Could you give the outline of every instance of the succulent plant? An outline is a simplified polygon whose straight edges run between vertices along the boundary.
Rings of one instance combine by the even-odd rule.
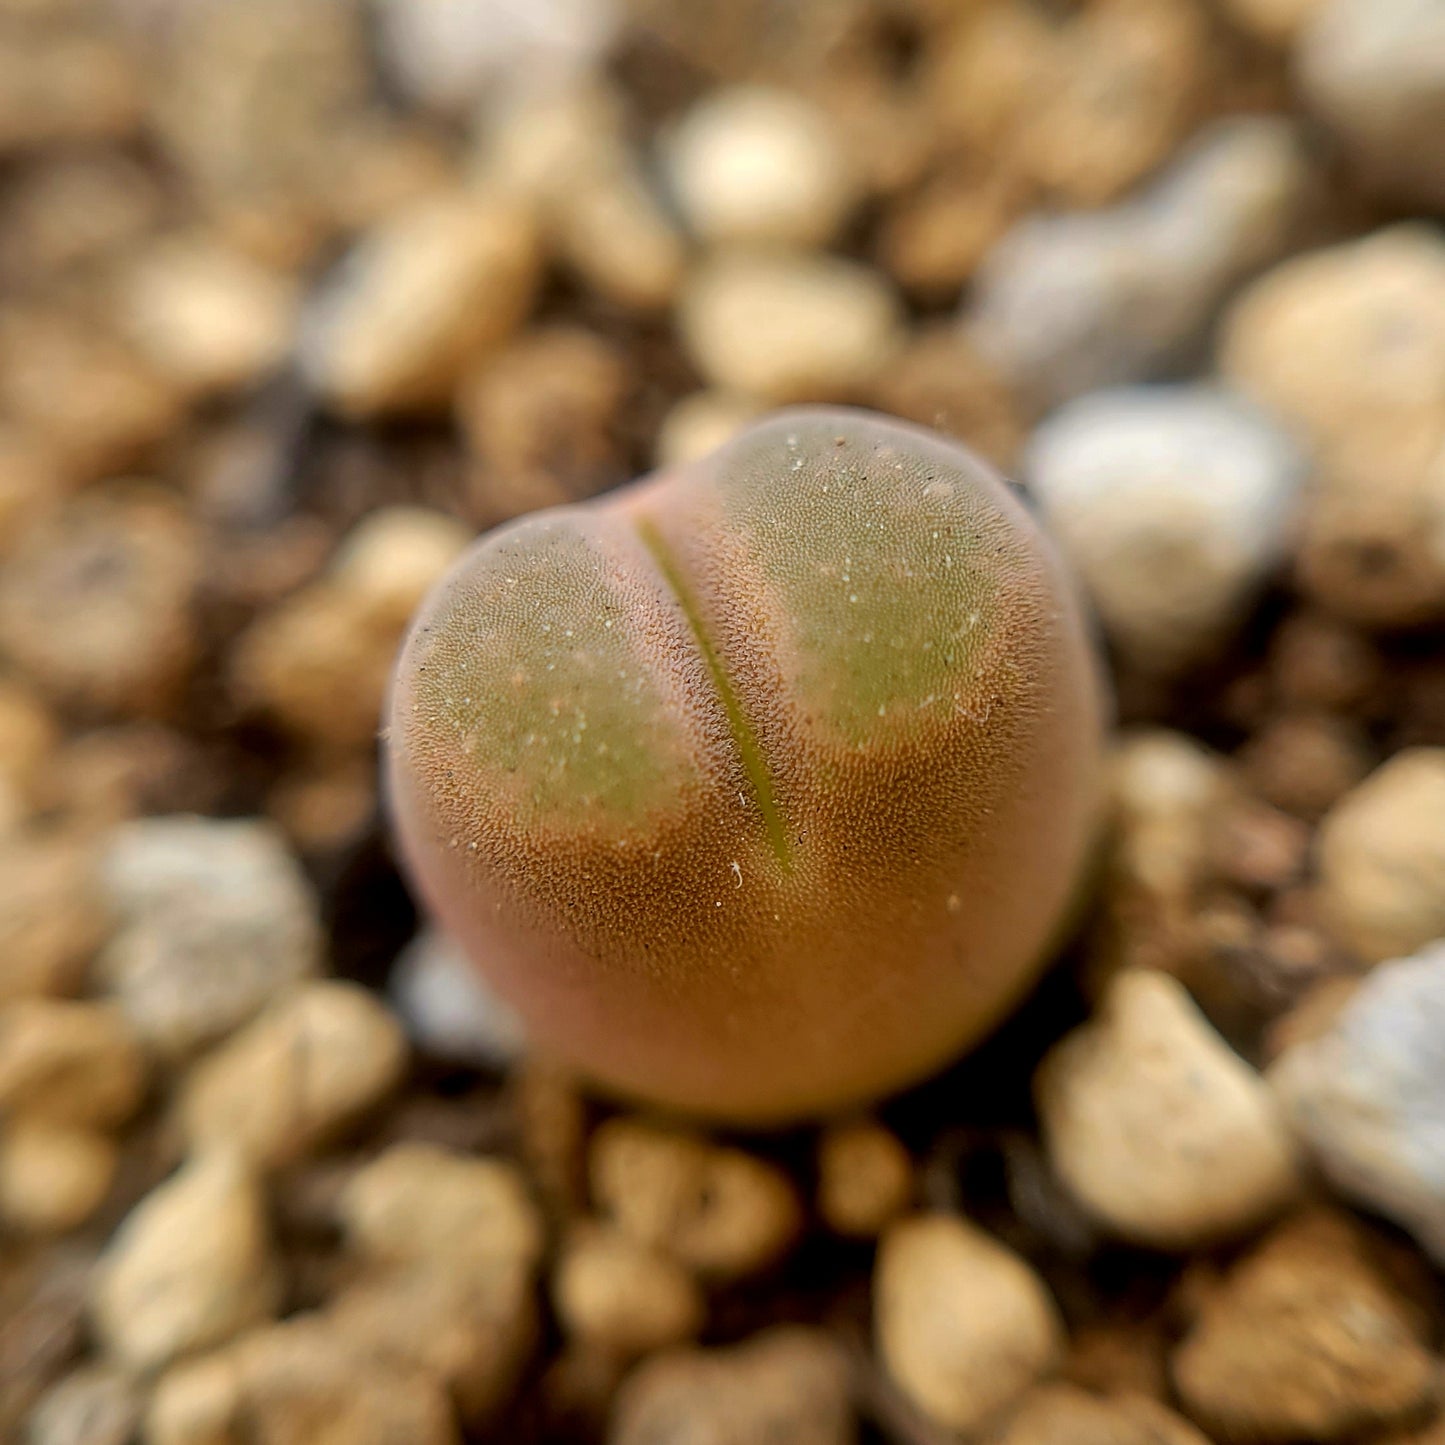
[[[419,888],[501,995],[520,1009],[535,1039],[610,1088],[705,1115],[759,1124],[814,1114],[893,1089],[936,1068],[990,1027],[1030,983],[1077,887],[1095,823],[1103,712],[1097,665],[1069,581],[1028,511],[987,467],[955,443],[860,411],[799,408],[763,420],[703,461],[650,477],[596,502],[532,515],[483,537],[435,590],[413,625],[394,678],[389,724],[389,779],[396,824]]]

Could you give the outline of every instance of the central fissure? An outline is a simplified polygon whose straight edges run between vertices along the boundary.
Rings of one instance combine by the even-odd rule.
[[[637,518],[636,527],[640,539],[672,593],[702,657],[720,701],[745,774],[751,784],[770,846],[783,870],[790,870],[792,861],[786,826],[758,740],[744,713],[725,666],[704,625],[702,613],[691,588],[651,517]]]

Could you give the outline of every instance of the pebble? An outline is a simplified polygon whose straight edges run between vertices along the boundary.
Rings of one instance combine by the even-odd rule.
[[[1436,0],[1328,0],[1312,8],[1299,38],[1296,69],[1305,99],[1338,133],[1372,183],[1409,202],[1437,212],[1445,207],[1445,157],[1441,154],[1440,135],[1445,122],[1445,16]]]
[[[456,400],[457,419],[475,466],[469,484],[470,514],[489,526],[531,510],[583,499],[631,477],[620,446],[624,406],[635,386],[624,349],[589,328],[556,325],[534,328],[463,379]]]
[[[674,301],[686,264],[685,243],[676,223],[657,197],[630,144],[625,103],[618,92],[593,78],[585,82],[530,88],[487,111],[475,167],[477,184],[516,198],[539,215],[548,246],[588,288],[626,310],[653,312]]]
[[[63,310],[21,305],[17,298],[0,317],[0,413],[25,430],[48,453],[54,476],[70,485],[125,477],[143,467],[182,420],[183,391],[97,320]]]
[[[1372,754],[1364,731],[1356,722],[1328,712],[1280,712],[1255,733],[1239,754],[1246,776],[1261,799],[1311,822],[1317,821],[1370,772]]]
[[[701,1329],[707,1313],[702,1291],[690,1273],[674,1260],[611,1227],[585,1223],[574,1228],[562,1248],[552,1277],[552,1295],[558,1319],[569,1337],[619,1360],[630,1360],[692,1339]]]
[[[618,31],[621,15],[616,0],[531,0],[522,6],[498,0],[459,5],[455,0],[380,0],[375,9],[382,44],[381,61],[409,96],[426,106],[462,116],[490,92],[525,75],[528,86],[544,85],[590,69],[600,63]]]
[[[916,1215],[891,1226],[881,1241],[874,1276],[874,1329],[878,1352],[890,1376],[909,1401],[940,1427],[961,1432],[975,1431],[1049,1372],[1060,1359],[1064,1339],[1062,1322],[1046,1286],[1023,1259],[967,1221],[949,1214]]]
[[[1400,1222],[1440,1262],[1445,1264],[1445,1159],[1437,1144],[1445,1125],[1445,1063],[1439,1047],[1445,1025],[1445,944],[1442,940],[1410,957],[1378,966],[1329,1012],[1321,1025],[1299,1033],[1270,1068],[1268,1078],[1286,1118],[1330,1182],[1345,1195]]]
[[[298,358],[305,378],[322,399],[349,419],[443,410],[466,368],[507,339],[529,312],[540,277],[540,250],[535,227],[525,208],[508,202],[459,192],[420,201],[367,233],[309,304],[300,326]]]
[[[88,1365],[78,1368],[51,1388],[37,1405],[29,1420],[27,1445],[136,1445],[144,1412],[143,1390],[127,1372],[103,1365]]]
[[[830,1126],[823,1132],[818,1145],[817,1209],[826,1226],[842,1236],[863,1239],[876,1237],[911,1205],[914,1189],[913,1162],[897,1135],[878,1123],[862,1120]]]
[[[1215,649],[1230,635],[1265,582],[1285,557],[1306,472],[1304,456],[1266,415],[1210,386],[1162,386],[1099,391],[1063,407],[1036,431],[1025,455],[1024,473],[1065,551],[1078,570],[1112,639],[1127,662],[1146,670],[1171,674]]]
[[[388,995],[416,1048],[432,1057],[500,1071],[518,1062],[526,1050],[526,1032],[519,1015],[490,989],[480,971],[457,944],[433,928],[418,935],[398,956],[388,984]]]
[[[851,1445],[855,1432],[846,1361],[835,1341],[819,1330],[796,1326],[777,1326],[734,1346],[703,1350],[693,1349],[664,1352],[647,1360],[627,1378],[615,1401],[607,1445],[672,1445],[706,1441],[708,1445],[756,1445],[762,1441],[787,1441],[789,1445]]]
[[[1305,591],[1336,616],[1375,627],[1408,625],[1445,615],[1445,522],[1445,469],[1437,465],[1445,449],[1445,242],[1431,227],[1411,222],[1380,229],[1363,238],[1291,258],[1245,289],[1224,317],[1218,363],[1224,378],[1290,426],[1313,454],[1317,473],[1307,508],[1296,567]]]
[[[321,1439],[341,1445],[458,1445],[460,1439],[451,1405],[440,1382],[421,1371],[377,1359],[333,1329],[309,1317],[256,1331],[227,1350],[173,1367],[160,1380],[145,1420],[145,1445],[296,1445]]]
[[[337,1135],[389,1093],[401,1079],[408,1058],[399,1023],[364,988],[347,982],[321,981],[300,984],[194,1066],[182,1082],[177,1103],[181,1127],[192,1147],[230,1147],[263,1169],[294,1162]]]
[[[325,574],[260,613],[237,642],[230,659],[232,691],[242,706],[264,713],[299,740],[325,752],[364,751],[369,763],[398,645],[415,608],[471,541],[471,531],[453,518],[427,508],[398,506],[377,509],[347,534]]]
[[[674,404],[661,423],[655,445],[654,464],[660,468],[681,466],[709,455],[730,440],[765,410],[762,403],[741,394],[713,389],[705,389],[688,394]]]
[[[60,731],[51,712],[34,690],[13,678],[0,676],[0,835],[19,829],[42,803],[51,784],[50,773],[60,741]],[[3,445],[0,441],[0,471],[4,470]]]
[[[111,1128],[128,1121],[138,1109],[146,1092],[146,1064],[139,1041],[123,1015],[111,1005],[82,1001],[36,998],[9,1003],[0,1009],[0,1115],[80,1128]]]
[[[297,309],[296,286],[281,272],[266,268],[238,251],[201,236],[177,236],[151,243],[118,277],[116,303],[121,327],[143,357],[195,397],[234,392],[255,383],[282,362],[291,344]]]
[[[664,143],[664,159],[674,196],[692,232],[706,244],[749,244],[812,247],[828,244],[844,224],[859,198],[859,182],[829,116],[796,92],[742,84],[714,89],[684,114]]]
[[[91,490],[30,531],[8,557],[0,582],[0,655],[7,655],[42,691],[63,702],[94,712],[148,715],[165,711],[173,704],[194,659],[197,642],[193,602],[200,575],[199,537],[178,499],[154,486],[119,483]]]
[[[470,1426],[486,1425],[514,1395],[539,1338],[538,1315],[530,1271],[515,1261],[493,1260],[479,1268],[474,1261],[459,1269],[442,1258],[423,1268],[405,1268],[368,1276],[342,1290],[328,1303],[320,1318],[329,1329],[381,1365],[413,1371],[446,1387],[461,1418]]]
[[[1095,1019],[1073,1032],[1046,1057],[1036,1077],[1035,1091],[1048,1158],[1067,1189],[1106,1227],[1131,1243],[1166,1249],[1186,1249],[1241,1236],[1286,1206],[1300,1185],[1289,1134],[1264,1081],[1217,1036],[1178,981],[1158,973],[1127,971],[1112,980]]]
[[[95,853],[91,842],[62,834],[26,831],[0,836],[0,894],[6,901],[0,912],[0,957],[6,961],[0,971],[0,1008],[21,999],[69,994],[78,990],[93,952],[106,936],[108,923],[98,883]]]
[[[102,1254],[91,1283],[91,1320],[100,1344],[117,1362],[138,1370],[156,1369],[187,1353],[219,1344],[271,1316],[279,1300],[279,1282],[272,1256],[264,1200],[258,1184],[235,1154],[217,1152],[198,1156],[144,1198],[127,1217]]]
[[[1282,47],[1293,43],[1323,7],[1325,0],[1225,0],[1224,8],[1230,19],[1257,38],[1269,44]]]
[[[1411,748],[1395,754],[1334,806],[1321,824],[1316,841],[1319,901],[1325,919],[1339,940],[1370,964],[1405,955],[1445,935],[1445,748]]]
[[[530,1193],[526,1177],[516,1165],[502,1159],[469,1157],[419,1141],[393,1145],[351,1178],[340,1203],[340,1214],[351,1248],[371,1260],[389,1263],[431,1262],[459,1269],[468,1263],[501,1260],[532,1269],[541,1257],[544,1240],[542,1219]]]
[[[1151,378],[1179,358],[1197,337],[1220,300],[1233,285],[1274,258],[1286,246],[1309,181],[1300,139],[1287,122],[1273,117],[1240,117],[1217,122],[1203,130],[1140,195],[1101,211],[1033,215],[1014,226],[982,262],[963,318],[967,334],[982,355],[1036,407],[1047,408],[1101,387]]]
[[[1188,1413],[1217,1439],[1327,1442],[1355,1438],[1424,1413],[1436,1392],[1436,1362],[1422,1340],[1417,1313],[1374,1266],[1354,1228],[1339,1216],[1314,1213],[1286,1223],[1230,1269],[1219,1286],[1204,1298],[1198,1317],[1171,1358],[1174,1383]]]
[[[120,1155],[114,1142],[100,1133],[47,1122],[13,1119],[0,1130],[0,1222],[23,1234],[45,1235],[67,1233],[88,1221],[103,1203],[115,1177]]]
[[[989,1437],[993,1445],[1210,1445],[1201,1433],[1172,1410],[1145,1395],[1126,1393],[1101,1398],[1073,1385],[1060,1383],[1041,1386],[1028,1394],[998,1437]]]
[[[678,327],[690,357],[709,384],[774,403],[846,399],[857,396],[885,369],[903,344],[902,303],[883,273],[836,256],[728,250],[703,259],[692,270],[679,305]]]
[[[143,87],[135,57],[103,26],[61,23],[7,26],[6,43],[0,50],[0,157],[46,146],[122,140],[134,130],[141,114]]]
[[[706,1278],[721,1282],[758,1274],[776,1263],[794,1243],[802,1228],[802,1207],[791,1181],[780,1169],[742,1150],[713,1144],[701,1136],[622,1115],[603,1124],[593,1135],[588,1161],[594,1204],[624,1233],[645,1245],[657,1248]]]
[[[248,1022],[284,988],[319,971],[323,947],[315,894],[279,830],[270,822],[170,815],[125,823],[110,832],[101,862],[102,885],[119,926],[97,960],[95,974],[148,1046],[170,1059],[182,1058]]]

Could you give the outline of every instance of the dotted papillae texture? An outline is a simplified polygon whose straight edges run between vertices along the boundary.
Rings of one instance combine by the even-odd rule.
[[[1097,670],[1073,594],[1031,516],[982,462],[940,437],[860,412],[810,409],[778,413],[700,463],[654,476],[593,504],[534,515],[482,538],[426,603],[400,657],[391,706],[389,764],[395,818],[415,876],[436,911],[542,1043],[607,1086],[698,1113],[754,1123],[809,1116],[920,1078],[988,1029],[1029,982],[1075,891],[1094,823],[1103,722]]]

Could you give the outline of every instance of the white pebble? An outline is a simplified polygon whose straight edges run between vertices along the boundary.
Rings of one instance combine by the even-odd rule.
[[[1305,474],[1305,459],[1287,435],[1253,407],[1213,388],[1191,386],[1122,389],[1092,394],[1065,407],[1038,428],[1024,462],[1025,474],[1059,540],[1081,575],[1111,637],[1127,660],[1150,671],[1175,672],[1224,641],[1286,551]]]

